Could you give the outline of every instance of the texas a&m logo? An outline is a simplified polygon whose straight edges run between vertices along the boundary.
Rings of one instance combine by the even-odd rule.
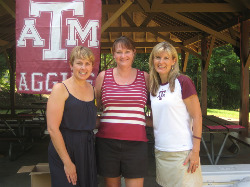
[[[23,0],[21,1],[16,1],[16,6],[17,20],[16,24],[17,72],[17,87],[19,92],[30,93],[49,93],[54,83],[64,80],[70,76],[71,74],[68,63],[68,60],[71,49],[76,46],[81,45],[91,48],[94,53],[96,58],[96,62],[100,62],[100,30],[101,8],[101,0],[41,0]],[[93,81],[98,71],[99,63],[95,63],[92,80]]]

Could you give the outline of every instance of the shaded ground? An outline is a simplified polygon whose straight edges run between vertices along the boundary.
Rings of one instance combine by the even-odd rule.
[[[19,168],[24,165],[34,165],[38,163],[48,162],[47,159],[47,148],[49,141],[49,136],[43,139],[36,139],[33,146],[30,150],[14,161],[10,161],[8,158],[8,143],[4,142],[0,142],[0,154],[2,154],[2,157],[0,157],[0,187],[26,187],[30,186],[30,177],[28,173],[20,174],[16,174]],[[250,164],[250,147],[240,144],[240,150],[238,154],[232,157],[224,158],[224,157],[219,160],[219,165],[230,164]],[[149,164],[148,175],[145,179],[145,183],[144,187],[156,187],[158,186],[155,181],[155,164],[153,152],[152,153],[153,147],[153,143],[149,143],[149,150],[148,154],[149,158]],[[201,148],[201,165],[208,165],[210,164],[204,151],[203,145]],[[216,153],[220,144],[223,138],[223,135],[216,135],[215,138],[216,144],[215,149]],[[231,142],[228,141],[223,152],[224,155],[233,155],[227,149],[231,146]],[[99,187],[103,186],[103,182],[101,181]]]

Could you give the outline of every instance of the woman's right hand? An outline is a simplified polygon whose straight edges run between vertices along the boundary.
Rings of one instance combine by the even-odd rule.
[[[74,184],[72,185],[76,185],[77,179],[76,167],[75,167],[74,163],[71,162],[64,165],[64,170],[68,180],[68,182]]]

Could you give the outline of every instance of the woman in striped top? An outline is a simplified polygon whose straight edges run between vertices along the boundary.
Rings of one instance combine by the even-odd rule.
[[[96,140],[97,161],[98,173],[105,178],[106,186],[119,187],[121,184],[121,175],[125,178],[126,187],[143,187],[144,176],[147,174],[147,140],[145,128],[146,123],[145,121],[144,108],[146,104],[148,95],[147,87],[148,77],[149,77],[147,73],[131,67],[136,53],[136,51],[132,41],[129,38],[122,36],[115,41],[113,45],[113,56],[117,64],[117,67],[109,69],[100,73],[96,80],[96,92],[98,106],[102,108],[103,112],[101,117]]]

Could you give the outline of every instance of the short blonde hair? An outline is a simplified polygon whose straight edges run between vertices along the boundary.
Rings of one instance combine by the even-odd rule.
[[[156,96],[156,94],[160,86],[161,82],[160,76],[159,75],[155,69],[154,64],[154,60],[155,56],[159,55],[160,53],[165,52],[173,58],[171,59],[175,59],[175,64],[173,65],[171,70],[168,75],[168,80],[171,92],[173,92],[175,88],[175,80],[179,75],[179,69],[178,58],[178,54],[176,50],[170,43],[166,42],[162,42],[158,44],[153,48],[149,58],[150,80],[150,89],[149,87],[150,93],[154,96]]]
[[[73,48],[71,52],[70,59],[69,61],[72,66],[73,66],[73,64],[76,58],[77,59],[86,59],[92,62],[92,65],[94,65],[95,59],[93,52],[87,47],[81,46],[77,46]]]

